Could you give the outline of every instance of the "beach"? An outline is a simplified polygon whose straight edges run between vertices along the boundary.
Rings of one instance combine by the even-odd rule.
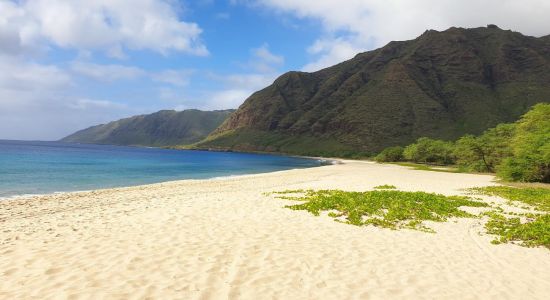
[[[345,161],[336,165],[206,180],[184,180],[141,186],[0,200],[0,299],[327,299],[550,299],[550,251],[545,248],[527,248],[512,244],[492,245],[492,237],[484,233],[483,218],[455,219],[442,223],[427,223],[436,233],[355,226],[336,222],[331,218],[285,208],[289,201],[275,198],[270,192],[299,189],[336,189],[364,191],[383,184],[395,185],[399,190],[433,192],[448,195],[465,195],[465,188],[496,185],[494,176],[412,170],[401,166],[358,161]],[[504,201],[495,197],[479,196],[486,201]]]

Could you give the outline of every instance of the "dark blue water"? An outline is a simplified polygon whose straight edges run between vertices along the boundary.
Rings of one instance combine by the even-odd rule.
[[[298,168],[303,168],[319,166],[323,163],[319,160],[273,155],[220,152],[169,150],[165,149],[78,144],[51,142],[0,141],[0,198],[17,195],[30,194],[40,194],[65,191],[75,191],[145,184],[181,179],[201,179],[244,174],[250,174]]]

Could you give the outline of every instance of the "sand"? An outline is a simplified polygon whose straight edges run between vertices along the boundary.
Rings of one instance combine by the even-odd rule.
[[[483,233],[483,219],[460,219],[442,223],[430,223],[436,234],[407,230],[396,231],[372,227],[358,227],[335,222],[327,216],[316,217],[304,211],[294,211],[283,207],[288,202],[263,194],[267,192],[303,188],[334,188],[363,191],[381,184],[391,184],[408,191],[420,190],[451,195],[465,193],[460,189],[477,186],[495,185],[493,176],[409,170],[404,167],[352,161],[339,165],[219,179],[178,181],[144,186],[52,195],[0,201],[0,299],[140,299],[144,298],[163,299],[405,299],[418,298],[441,299],[550,299],[550,250],[543,248],[526,248],[511,244],[491,245],[492,237]]]

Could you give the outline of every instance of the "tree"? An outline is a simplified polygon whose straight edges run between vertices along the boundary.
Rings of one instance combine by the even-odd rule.
[[[405,148],[403,154],[405,159],[421,163],[429,163],[445,165],[454,163],[453,144],[454,143],[440,140],[435,140],[423,137],[418,139],[416,143],[410,145]]]
[[[500,124],[493,128],[489,129],[480,136],[476,137],[472,135],[465,135],[458,140],[455,145],[454,153],[458,165],[462,168],[468,170],[482,172],[494,172],[504,159],[512,155],[512,151],[510,146],[510,142],[514,135],[515,124]]]
[[[403,154],[404,148],[399,146],[395,146],[397,147],[390,147],[385,149],[374,158],[378,162],[395,162],[402,161],[403,159]]]
[[[531,181],[550,182],[550,104],[541,104],[536,105],[520,119],[517,123],[514,137],[511,141],[512,156],[504,160],[498,170],[498,174],[505,179],[519,181]]]

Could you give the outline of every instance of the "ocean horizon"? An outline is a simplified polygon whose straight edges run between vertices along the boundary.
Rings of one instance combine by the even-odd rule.
[[[315,167],[324,164],[322,160],[299,157],[267,154],[228,152],[218,152],[194,150],[177,150],[147,147],[122,146],[87,144],[80,144],[60,142],[0,140],[0,199],[18,196],[48,194],[60,192],[82,191],[109,188],[132,186],[187,179],[203,179],[278,171],[291,169]]]

